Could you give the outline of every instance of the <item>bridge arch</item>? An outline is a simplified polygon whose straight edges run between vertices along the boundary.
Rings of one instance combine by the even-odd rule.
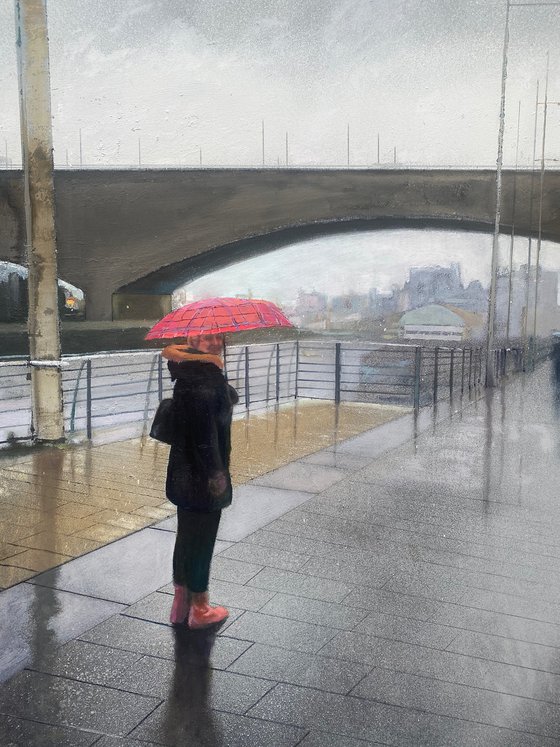
[[[429,217],[412,219],[401,216],[370,219],[366,218],[350,218],[342,220],[316,222],[291,226],[217,246],[202,253],[162,267],[116,290],[113,296],[113,319],[135,319],[156,318],[171,311],[172,293],[179,287],[212,272],[251,258],[276,251],[290,245],[308,240],[336,235],[370,232],[394,229],[451,231],[491,234],[494,228],[492,222],[458,220]],[[507,226],[501,226],[501,233],[510,234],[511,228]]]

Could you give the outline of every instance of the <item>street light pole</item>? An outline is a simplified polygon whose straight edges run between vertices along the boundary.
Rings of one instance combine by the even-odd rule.
[[[486,350],[486,386],[491,387],[496,385],[495,369],[493,363],[494,331],[496,306],[496,280],[498,265],[499,239],[502,181],[503,145],[505,122],[505,113],[508,51],[509,37],[510,0],[507,0],[503,51],[501,85],[500,120],[498,139],[498,148],[496,178],[496,197],[494,229],[492,247],[491,270],[491,277],[488,310]]]
[[[520,126],[521,100],[518,105],[517,130],[515,165],[513,189],[512,204],[512,219],[510,243],[509,264],[508,302],[507,312],[506,335],[506,343],[509,347],[510,335],[511,314],[512,298],[513,274],[513,259],[515,232],[516,206],[517,180],[518,165]]]
[[[538,289],[540,256],[542,240],[542,223],[543,201],[544,185],[545,163],[546,130],[547,122],[548,98],[549,62],[549,53],[547,53],[547,61],[544,102],[541,158],[540,181],[539,208],[538,229],[537,245],[535,261],[535,281],[534,304],[533,329],[533,347],[532,364],[533,370],[535,365],[536,345],[537,319]]]
[[[529,234],[527,256],[527,267],[525,312],[524,329],[524,360],[527,364],[529,351],[528,342],[529,316],[530,289],[531,273],[532,247],[532,236],[531,234],[533,222],[534,192],[535,171],[537,136],[539,93],[539,81],[537,80],[535,109],[534,124],[533,150],[530,189],[529,212]]]
[[[35,438],[41,442],[51,443],[63,440],[64,436],[58,298],[52,132],[46,0],[15,0],[16,32],[24,186],[29,305],[28,326],[31,372],[33,424]]]

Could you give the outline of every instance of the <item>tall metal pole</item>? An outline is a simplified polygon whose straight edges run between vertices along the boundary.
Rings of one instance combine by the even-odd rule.
[[[397,162],[397,150],[395,145],[394,147],[394,164],[398,163]]]
[[[521,100],[518,105],[517,130],[515,165],[513,189],[512,204],[512,219],[510,243],[509,264],[508,302],[507,312],[506,335],[506,343],[509,347],[511,317],[512,295],[513,271],[513,260],[515,229],[517,180],[520,130]]]
[[[537,79],[534,126],[533,150],[530,190],[529,233],[527,256],[526,300],[525,307],[524,340],[524,360],[527,361],[528,355],[529,306],[530,298],[531,267],[532,253],[532,238],[531,234],[533,222],[534,190],[536,154],[539,96],[539,82]]]
[[[500,117],[496,178],[496,205],[494,230],[492,248],[491,271],[491,278],[489,298],[487,326],[486,355],[486,386],[492,387],[496,385],[496,380],[493,362],[494,331],[496,308],[496,280],[498,265],[500,219],[502,182],[503,146],[505,123],[506,85],[507,77],[507,59],[509,40],[509,26],[510,0],[506,1],[506,12],[502,67]]]
[[[54,177],[46,0],[15,0],[16,32],[24,186],[29,299],[28,326],[31,368],[33,422],[36,440],[43,442],[56,442],[64,438],[58,299],[54,188]]]
[[[534,304],[533,331],[533,343],[534,349],[532,363],[534,369],[535,362],[537,323],[537,315],[538,293],[540,255],[542,239],[542,223],[543,203],[545,162],[546,128],[547,122],[548,96],[549,62],[549,53],[547,53],[547,64],[545,86],[542,139],[540,180],[539,211],[537,246],[535,260],[535,281]]]

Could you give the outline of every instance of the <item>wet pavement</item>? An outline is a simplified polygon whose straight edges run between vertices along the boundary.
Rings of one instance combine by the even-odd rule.
[[[560,744],[560,513],[558,489],[560,474],[560,427],[557,392],[548,363],[529,376],[515,379],[462,408],[445,406],[422,413],[418,423],[409,415],[261,474],[236,489],[233,507],[225,511],[212,571],[211,593],[214,601],[230,606],[231,618],[217,631],[174,629],[167,622],[171,599],[170,569],[174,522],[171,517],[0,593],[1,639],[0,738],[1,745],[138,745],[357,747],[366,745],[539,747]]]
[[[176,509],[165,499],[164,490],[168,446],[145,437],[117,442],[41,450],[15,459],[0,452],[0,588],[7,588],[150,525],[173,514]],[[337,408],[330,402],[299,400],[262,411],[250,411],[233,422],[232,480],[237,486],[301,457],[401,416],[404,408],[375,405],[343,404]]]

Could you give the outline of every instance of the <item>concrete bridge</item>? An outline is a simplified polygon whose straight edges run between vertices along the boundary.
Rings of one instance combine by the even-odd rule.
[[[156,318],[169,311],[173,289],[207,272],[304,238],[348,231],[380,229],[392,227],[431,228],[492,232],[495,207],[495,170],[489,169],[401,168],[368,169],[160,169],[58,170],[55,175],[59,276],[85,291],[88,320]],[[25,263],[22,173],[15,171],[0,171],[0,260]],[[531,172],[523,171],[517,173],[516,235],[537,235],[539,175],[533,177],[534,199],[531,221]],[[542,218],[543,238],[560,242],[560,171],[546,172]],[[514,171],[505,171],[501,230],[511,231]]]

